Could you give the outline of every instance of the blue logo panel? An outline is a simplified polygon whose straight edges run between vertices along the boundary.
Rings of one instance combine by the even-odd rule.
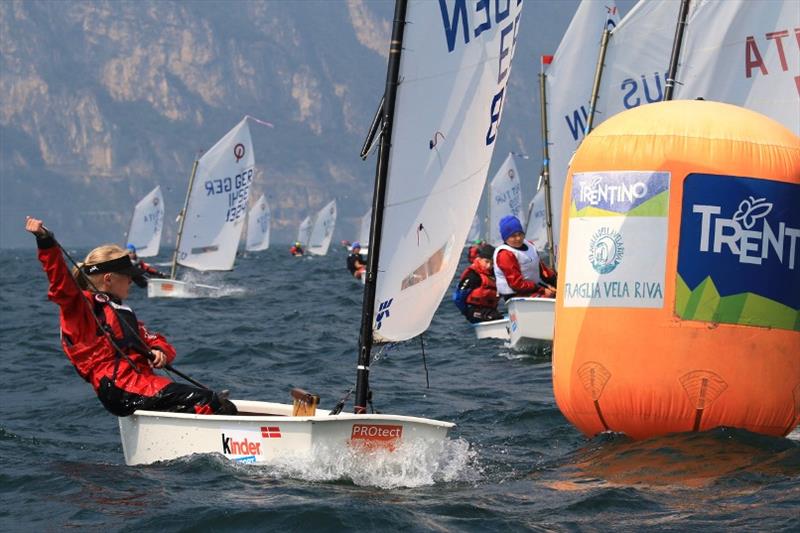
[[[677,302],[678,314],[690,319],[702,309],[709,309],[708,298],[719,298],[717,316],[712,319],[724,322],[778,326],[778,322],[796,330],[797,312],[800,307],[800,185],[762,179],[691,173],[685,180],[682,208],[678,262],[678,274],[690,291],[695,291],[704,283],[706,304],[698,306],[689,294],[689,309],[683,309],[685,303]],[[783,313],[784,317],[745,316],[749,313],[764,314]],[[761,298],[746,302],[748,295]],[[772,306],[773,302],[782,306]]]

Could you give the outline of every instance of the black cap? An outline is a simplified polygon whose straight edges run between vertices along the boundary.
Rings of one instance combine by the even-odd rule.
[[[478,253],[478,257],[486,259],[493,260],[493,256],[495,251],[495,247],[485,244],[479,248]]]
[[[131,260],[129,255],[126,254],[120,257],[99,263],[83,266],[82,270],[85,274],[90,275],[113,272],[128,275],[135,279],[143,276],[144,272],[141,268],[132,264]]]

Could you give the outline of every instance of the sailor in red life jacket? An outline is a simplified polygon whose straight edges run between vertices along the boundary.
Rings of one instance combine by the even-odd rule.
[[[479,249],[484,245],[484,241],[481,239],[476,239],[468,249],[467,258],[467,262],[471,265],[478,256]]]
[[[502,319],[503,315],[496,309],[499,301],[491,262],[495,248],[485,243],[480,249],[475,260],[465,270],[462,274],[458,285],[453,296],[454,303],[471,323]]]
[[[146,263],[142,260],[138,258],[137,251],[135,245],[128,243],[126,248],[131,259],[132,264],[139,268],[144,272],[145,276],[137,277],[134,281],[139,287],[144,288],[146,287],[146,278],[150,277],[161,278],[168,278],[167,274],[161,272],[152,266]]]
[[[554,298],[556,293],[555,288],[550,284],[555,282],[555,272],[551,271],[540,259],[534,244],[526,239],[521,223],[516,217],[509,215],[500,220],[499,227],[504,243],[496,248],[494,259],[494,270],[499,294],[506,300],[512,297],[539,297]]]
[[[294,256],[302,256],[304,255],[304,251],[300,242],[295,242],[291,248],[290,249],[290,254]]]
[[[123,304],[133,278],[141,276],[143,272],[132,264],[127,251],[116,245],[106,245],[95,248],[71,275],[55,239],[44,227],[41,220],[27,217],[25,229],[36,236],[39,257],[49,281],[48,298],[59,306],[62,348],[80,376],[91,384],[104,407],[116,416],[128,416],[138,409],[206,414],[236,414],[236,405],[211,390],[175,383],[171,379],[155,374],[152,367],[162,368],[175,358],[175,349],[159,334],[148,331],[137,319],[131,308]]]

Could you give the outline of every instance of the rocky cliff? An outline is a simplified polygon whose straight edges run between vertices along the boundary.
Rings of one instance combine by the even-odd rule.
[[[336,238],[352,238],[357,220],[368,208],[375,161],[362,162],[357,154],[382,92],[393,2],[357,0],[307,0],[294,2],[40,1],[5,1],[0,7],[0,246],[31,245],[21,229],[25,213],[44,217],[66,243],[80,245],[122,240],[134,203],[157,183],[163,188],[168,212],[164,246],[170,246],[176,229],[169,222],[181,206],[192,160],[247,114],[270,122],[274,127],[252,126],[259,167],[254,193],[267,192],[275,217],[275,241],[292,240],[299,220],[334,197],[338,200],[340,217]],[[576,2],[531,2],[524,15],[493,171],[510,149],[535,156],[519,170],[531,178],[526,194],[529,199],[538,171],[538,112],[536,76],[538,54],[553,52],[573,12]]]

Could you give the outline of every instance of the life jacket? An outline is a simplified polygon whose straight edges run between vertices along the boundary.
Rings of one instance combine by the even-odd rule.
[[[470,292],[466,299],[466,304],[482,307],[486,307],[495,308],[499,301],[495,280],[489,276],[487,271],[478,267],[474,263],[464,271],[460,279],[462,282],[469,274],[469,272],[473,272],[480,276],[481,281],[481,285]]]
[[[519,265],[523,278],[537,283],[541,283],[540,268],[540,260],[534,244],[528,240],[524,240],[527,250],[516,249],[504,243],[496,248],[493,256],[494,262],[494,270],[498,292],[502,295],[507,295],[514,294],[514,290],[510,287],[502,270],[497,264],[497,255],[502,250],[506,250],[513,253]]]
[[[85,296],[91,299],[93,315],[98,319],[92,326],[96,331],[96,342],[85,342],[76,343],[62,330],[61,335],[62,347],[80,376],[92,384],[96,391],[104,378],[108,378],[112,384],[117,384],[126,391],[147,395],[152,395],[172,381],[167,378],[155,375],[150,366],[146,355],[149,349],[139,337],[139,324],[135,314],[130,307],[114,302],[108,294],[84,291]]]

